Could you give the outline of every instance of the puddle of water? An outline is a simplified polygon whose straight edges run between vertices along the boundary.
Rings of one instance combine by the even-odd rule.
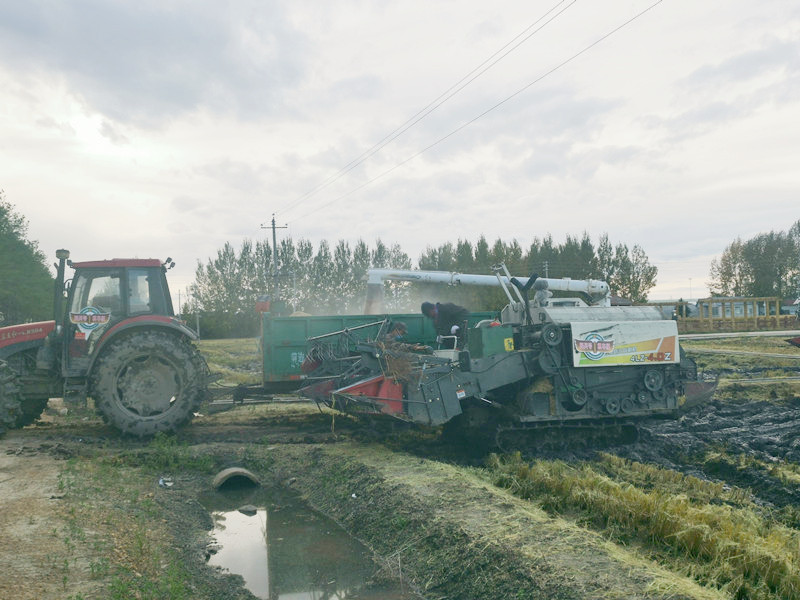
[[[218,552],[210,557],[209,564],[213,566],[220,566],[243,576],[250,591],[259,598],[269,599],[268,547],[265,541],[266,521],[267,517],[266,510],[257,510],[257,515],[246,515],[236,511],[213,512],[212,517],[215,524],[212,534],[219,547]]]
[[[200,501],[211,513],[215,524],[212,534],[218,550],[209,560],[209,564],[221,567],[244,577],[246,588],[257,597],[266,600],[408,600],[414,597],[399,588],[370,586],[369,582],[377,569],[369,551],[333,522],[311,510],[287,490],[275,489],[249,488],[212,492],[202,495]],[[248,504],[255,506],[258,510],[252,516],[241,513],[237,508]]]

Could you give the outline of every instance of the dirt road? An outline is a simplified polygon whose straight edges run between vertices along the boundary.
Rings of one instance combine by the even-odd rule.
[[[38,434],[16,434],[0,440],[0,496],[2,503],[0,514],[0,581],[0,598],[38,599],[59,598],[77,594],[93,594],[99,589],[99,583],[88,578],[88,559],[80,547],[70,554],[65,545],[68,534],[64,527],[67,522],[63,488],[60,478],[62,467],[57,444],[44,441]],[[81,572],[81,578],[67,576],[69,570]]]

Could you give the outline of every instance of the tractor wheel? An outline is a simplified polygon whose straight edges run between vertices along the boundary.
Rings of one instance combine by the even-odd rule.
[[[11,429],[19,427],[18,420],[21,414],[22,401],[15,372],[11,369],[5,361],[0,360],[0,434],[4,433],[6,429]]]
[[[110,343],[96,363],[91,376],[91,395],[104,418],[122,432],[141,437],[174,430],[191,418],[195,409],[205,397],[207,368],[197,349],[185,339],[163,331],[147,331],[132,334]]]

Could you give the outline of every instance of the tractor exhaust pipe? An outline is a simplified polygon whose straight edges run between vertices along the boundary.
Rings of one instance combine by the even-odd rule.
[[[63,305],[65,270],[65,266],[70,254],[69,250],[59,248],[56,252],[56,258],[59,260],[56,264],[57,273],[54,288],[54,319],[58,327],[61,324],[64,310]]]

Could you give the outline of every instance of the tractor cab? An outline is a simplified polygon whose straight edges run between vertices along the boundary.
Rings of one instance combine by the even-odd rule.
[[[63,362],[65,375],[70,376],[85,374],[93,356],[108,332],[115,329],[158,317],[169,318],[174,314],[163,265],[158,259],[114,259],[110,260],[70,263],[75,272],[70,286],[64,320],[64,332],[65,338]]]

